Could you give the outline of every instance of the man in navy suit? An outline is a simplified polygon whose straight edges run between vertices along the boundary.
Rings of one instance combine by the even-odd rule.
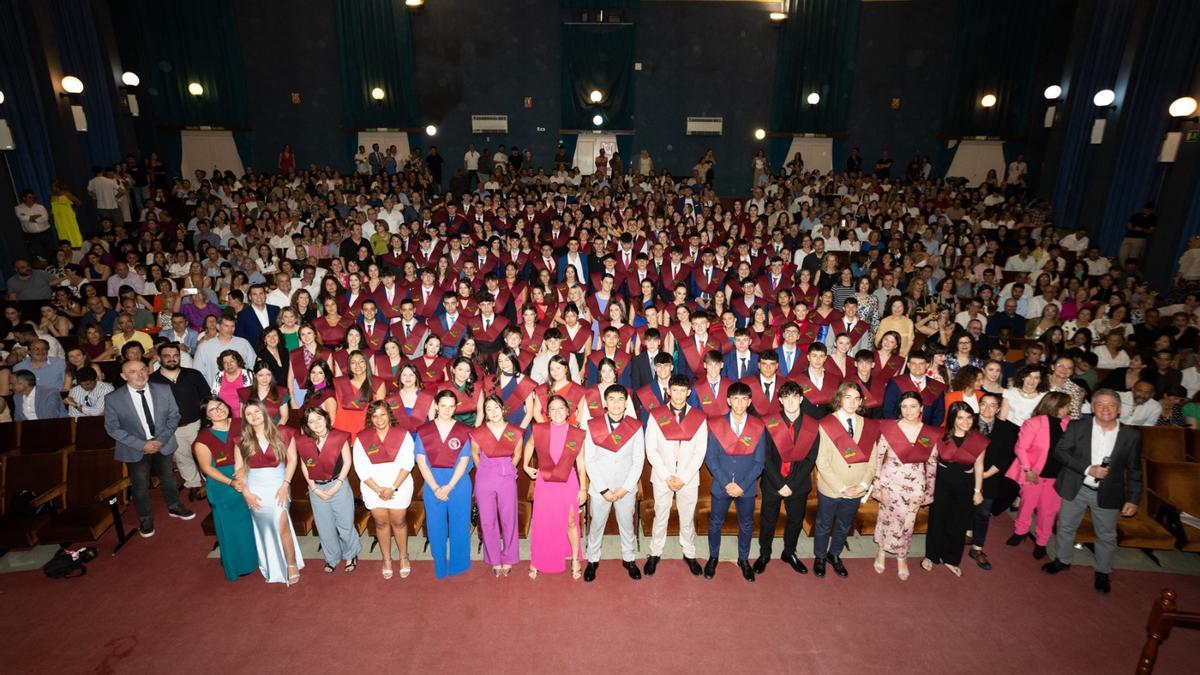
[[[642,336],[643,348],[642,352],[635,356],[629,366],[630,378],[635,392],[645,386],[655,381],[656,377],[654,369],[654,358],[661,350],[661,332],[656,328],[648,328]]]
[[[920,394],[924,405],[922,420],[926,425],[941,426],[945,416],[945,405],[944,401],[946,385],[926,376],[931,358],[923,351],[915,350],[909,353],[907,364],[907,372],[893,377],[886,386],[883,405],[883,416],[888,419],[899,419],[899,399],[902,394],[909,391],[914,391]]]
[[[244,339],[253,346],[258,346],[265,329],[276,324],[279,312],[279,308],[266,303],[267,288],[261,284],[255,284],[250,287],[249,294],[249,303],[238,313],[236,321],[235,335]]]
[[[804,355],[803,351],[798,343],[800,336],[799,327],[793,322],[789,322],[783,325],[782,333],[783,343],[775,350],[779,358],[780,368],[780,375],[787,379],[793,369],[797,367],[804,368],[808,363],[803,359]]]
[[[724,356],[722,374],[725,378],[736,381],[749,376],[758,375],[758,355],[750,350],[751,338],[749,331],[745,328],[737,328],[734,334],[734,349]]]
[[[14,419],[18,421],[65,418],[67,414],[61,394],[57,389],[45,387],[37,388],[37,376],[31,371],[22,369],[14,372],[13,377],[14,404],[15,410]]]
[[[745,579],[753,582],[756,574],[748,559],[754,518],[754,509],[759,477],[765,464],[765,426],[759,419],[748,414],[751,401],[750,387],[743,383],[737,382],[730,385],[727,396],[730,414],[709,418],[709,436],[705,462],[712,476],[710,516],[708,526],[709,558],[704,569],[704,577],[709,580],[715,576],[722,536],[721,531],[731,503],[735,505],[738,521],[738,565]]]

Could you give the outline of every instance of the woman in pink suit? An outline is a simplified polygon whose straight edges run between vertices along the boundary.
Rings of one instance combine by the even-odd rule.
[[[565,569],[564,561],[570,557],[573,580],[581,579],[580,518],[580,508],[587,498],[587,486],[583,452],[585,431],[567,423],[569,403],[559,394],[551,394],[548,403],[549,422],[533,424],[531,438],[524,451],[524,470],[535,482],[530,538],[530,578],[535,580],[539,572],[560,573]],[[530,463],[535,451],[538,458],[538,468],[534,469]]]
[[[479,512],[480,529],[484,552],[484,560],[491,565],[494,576],[507,576],[513,564],[519,560],[516,466],[522,457],[524,434],[520,427],[505,421],[503,401],[494,394],[484,399],[481,425],[472,431],[471,449],[476,466],[475,499]]]
[[[1022,424],[1015,449],[1016,458],[1005,475],[1020,485],[1020,502],[1013,535],[1006,543],[1010,546],[1019,546],[1028,535],[1036,511],[1037,523],[1034,556],[1037,560],[1046,556],[1046,545],[1052,533],[1055,520],[1061,504],[1061,499],[1054,489],[1055,479],[1062,465],[1053,456],[1053,450],[1069,421],[1071,399],[1066,393],[1048,392],[1038,404],[1031,417]]]

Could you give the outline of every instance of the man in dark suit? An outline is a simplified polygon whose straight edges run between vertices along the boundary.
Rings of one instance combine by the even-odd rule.
[[[641,353],[634,357],[629,367],[630,378],[635,392],[656,380],[653,362],[655,357],[661,350],[661,334],[657,328],[648,328],[642,338],[644,348]]]
[[[782,384],[779,391],[780,413],[764,416],[766,450],[760,490],[762,497],[760,516],[759,555],[754,565],[754,572],[762,574],[769,563],[781,503],[786,503],[787,511],[781,559],[790,565],[796,573],[807,574],[807,568],[796,554],[796,547],[802,528],[818,447],[818,421],[801,413],[802,392],[799,383],[789,381]]]
[[[990,441],[984,454],[984,478],[982,488],[982,501],[976,506],[969,555],[981,569],[988,570],[993,568],[983,549],[989,529],[990,518],[994,513],[1006,511],[1016,494],[1017,485],[1004,475],[1015,456],[1015,447],[1020,427],[998,417],[1002,402],[1000,394],[986,392],[979,395],[979,413],[978,422],[980,432],[989,437]]]
[[[235,331],[235,335],[244,339],[254,347],[258,346],[263,332],[268,327],[276,325],[279,312],[279,308],[266,303],[266,287],[260,284],[250,286],[249,295],[249,302],[237,315]]]
[[[722,376],[731,380],[739,380],[757,375],[759,371],[758,364],[759,356],[750,350],[752,337],[747,328],[739,328],[735,330],[734,349],[724,356]]]
[[[1070,569],[1076,532],[1085,512],[1090,510],[1095,534],[1094,588],[1101,593],[1109,593],[1113,557],[1117,543],[1117,517],[1133,517],[1137,512],[1143,489],[1140,450],[1140,431],[1119,422],[1121,402],[1116,392],[1109,389],[1099,389],[1091,396],[1093,419],[1071,422],[1054,450],[1053,458],[1062,464],[1055,482],[1055,488],[1062,500],[1057,522],[1056,559],[1042,567],[1047,574],[1055,574]]]

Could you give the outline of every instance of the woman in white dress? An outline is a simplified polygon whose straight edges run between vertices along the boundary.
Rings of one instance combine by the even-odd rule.
[[[247,402],[243,409],[241,434],[235,459],[235,474],[247,475],[247,483],[244,496],[251,513],[260,571],[269,583],[297,584],[304,564],[289,514],[291,480],[297,466],[297,456],[293,429],[276,427],[260,402]]]
[[[414,442],[411,434],[394,423],[388,404],[384,401],[374,401],[367,409],[369,428],[358,434],[353,446],[353,464],[361,482],[361,494],[365,505],[371,512],[375,525],[376,536],[383,556],[382,577],[392,579],[392,537],[396,539],[401,565],[399,572],[401,578],[407,578],[411,572],[408,550],[407,510],[411,502],[413,492]]]
[[[1032,416],[1034,410],[1044,395],[1047,388],[1040,365],[1026,365],[1017,370],[1013,378],[1013,382],[1015,386],[1005,389],[1002,395],[1002,405],[999,417],[1020,427],[1024,422]]]

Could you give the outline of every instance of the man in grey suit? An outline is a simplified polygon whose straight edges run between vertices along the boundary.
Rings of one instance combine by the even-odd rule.
[[[587,540],[585,582],[593,582],[600,560],[603,538],[610,511],[615,511],[620,535],[623,565],[632,579],[637,580],[642,576],[636,562],[635,519],[636,493],[645,460],[645,444],[643,427],[636,417],[625,416],[628,406],[628,391],[621,385],[614,384],[605,391],[605,415],[589,420],[584,452],[589,486],[589,503],[591,522]]]
[[[1076,532],[1085,512],[1090,509],[1095,533],[1095,565],[1094,588],[1101,593],[1109,593],[1113,557],[1117,543],[1117,517],[1133,517],[1137,512],[1143,489],[1140,450],[1140,431],[1119,422],[1121,402],[1116,392],[1109,389],[1099,389],[1091,396],[1093,419],[1071,422],[1055,448],[1052,458],[1062,464],[1055,481],[1055,488],[1062,500],[1057,522],[1056,559],[1042,567],[1044,572],[1054,575],[1071,567]]]
[[[67,414],[60,391],[57,389],[37,386],[37,377],[32,371],[21,369],[13,372],[13,384],[15,415],[15,420],[20,421],[60,418],[66,418]]]
[[[121,376],[126,385],[106,396],[105,425],[108,435],[116,442],[115,460],[127,463],[132,484],[133,500],[140,519],[139,534],[144,538],[155,534],[149,491],[151,473],[157,474],[170,516],[190,521],[196,515],[181,504],[176,479],[173,472],[173,454],[178,448],[175,433],[181,418],[171,387],[165,384],[149,383],[149,371],[141,360],[132,360],[123,363]]]

